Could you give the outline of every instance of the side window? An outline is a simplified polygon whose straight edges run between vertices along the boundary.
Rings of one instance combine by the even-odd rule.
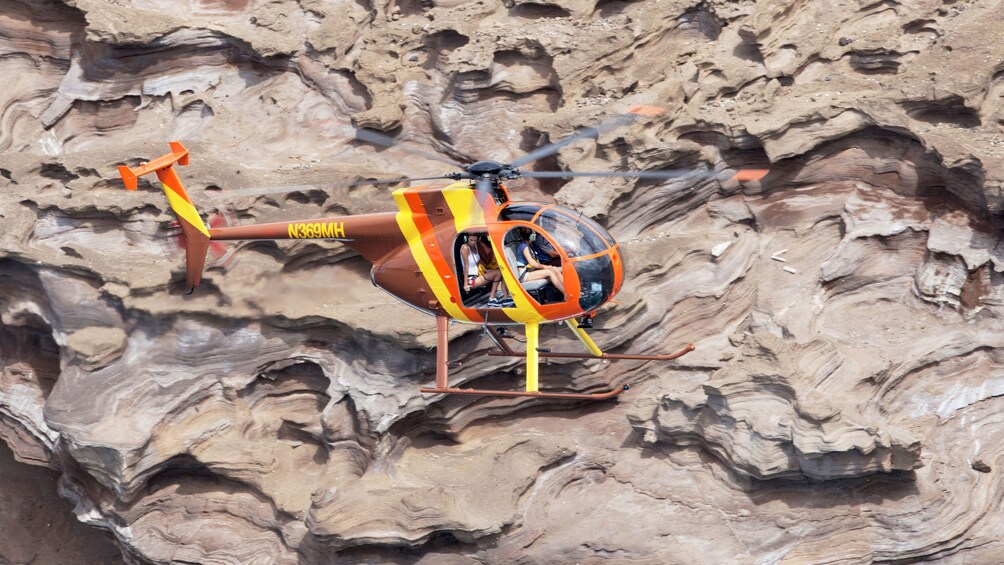
[[[552,279],[543,275],[546,270],[528,268],[529,261],[525,258],[524,253],[529,253],[534,260],[542,264],[560,264],[560,258],[551,258],[546,254],[546,250],[550,249],[557,253],[553,246],[537,229],[528,227],[517,227],[508,231],[504,239],[504,247],[505,260],[514,276],[528,296],[539,304],[547,304],[564,300],[562,293],[555,288]]]
[[[453,246],[454,268],[456,275],[456,283],[462,299],[463,305],[467,307],[482,307],[490,298],[490,292],[497,289],[501,279],[498,261],[487,238],[487,232],[468,232],[458,234]]]

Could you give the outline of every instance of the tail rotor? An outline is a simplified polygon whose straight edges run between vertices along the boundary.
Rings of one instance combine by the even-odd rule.
[[[186,237],[179,221],[176,220],[162,226],[157,232],[156,237],[165,256],[174,260],[184,253],[187,247]],[[207,253],[205,268],[228,272],[235,267],[237,263],[236,246],[229,242],[210,240]],[[205,223],[209,229],[224,227],[230,227],[238,225],[236,218],[236,210],[231,206],[214,208],[206,219]]]

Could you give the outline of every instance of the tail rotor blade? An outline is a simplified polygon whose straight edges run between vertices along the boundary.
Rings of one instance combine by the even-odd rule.
[[[640,118],[658,115],[666,112],[664,108],[649,106],[637,106],[630,109],[627,113],[618,115],[603,121],[598,125],[584,128],[569,137],[541,147],[511,162],[510,165],[515,168],[539,159],[555,154],[566,146],[583,139],[596,137],[618,127],[630,124]]]
[[[173,221],[160,227],[155,236],[164,254],[169,260],[174,261],[180,256],[184,255],[188,245],[188,239],[179,221]],[[209,240],[205,266],[209,268],[217,268],[227,272],[236,265],[236,246],[226,242]],[[220,207],[212,210],[206,220],[205,225],[210,228],[229,227],[237,225],[236,212],[230,207]]]
[[[218,268],[226,272],[232,269],[237,264],[236,246],[230,243],[210,240],[209,246],[207,267],[213,267]],[[231,207],[220,207],[213,210],[207,219],[207,226],[213,228],[232,227],[238,225],[236,211]]]

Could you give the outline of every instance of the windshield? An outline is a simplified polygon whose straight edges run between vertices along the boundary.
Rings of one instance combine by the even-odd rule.
[[[547,208],[537,217],[535,224],[539,226],[555,240],[569,258],[590,256],[607,250],[609,246],[605,240],[589,225],[584,222],[585,218],[565,213],[556,208]]]
[[[602,255],[597,257],[571,262],[578,276],[581,290],[579,301],[580,307],[585,311],[590,311],[602,305],[611,294],[614,284],[614,274],[613,265],[609,255]]]

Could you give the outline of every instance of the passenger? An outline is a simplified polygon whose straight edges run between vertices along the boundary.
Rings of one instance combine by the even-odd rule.
[[[559,267],[544,264],[539,261],[539,257],[531,245],[531,234],[537,240],[544,239],[540,236],[535,234],[527,228],[520,228],[518,233],[521,240],[517,248],[516,259],[518,272],[518,279],[521,283],[536,280],[546,279],[563,294],[565,293],[562,273]]]
[[[483,286],[491,282],[494,290],[501,279],[501,273],[496,264],[496,268],[492,270],[487,269],[482,259],[482,255],[478,243],[479,235],[477,233],[464,234],[466,240],[461,249],[462,272],[464,273],[464,291],[470,293],[473,288]]]
[[[490,292],[490,298],[487,305],[489,307],[506,307],[514,305],[504,282],[501,276],[501,271],[496,256],[491,247],[487,234],[481,234],[478,240],[478,248],[483,268],[482,272],[497,272],[499,275],[497,279],[492,280],[492,284]]]

